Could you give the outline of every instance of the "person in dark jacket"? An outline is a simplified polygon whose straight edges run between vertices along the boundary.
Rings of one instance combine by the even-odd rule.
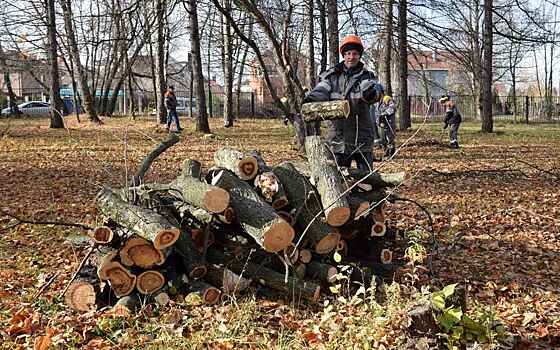
[[[455,149],[459,149],[458,138],[458,130],[460,125],[462,121],[462,118],[455,103],[450,98],[448,95],[443,95],[439,100],[445,108],[444,126],[443,129],[447,129],[448,126],[451,125],[449,132],[450,146]]]
[[[167,119],[166,128],[169,132],[173,118],[174,119],[178,133],[182,131],[176,109],[177,105],[177,100],[175,95],[173,86],[169,86],[164,95],[164,100],[167,111]]]
[[[392,157],[395,152],[395,118],[396,106],[392,97],[388,95],[384,95],[382,91],[383,98],[377,103],[376,119],[379,129],[379,133],[381,141],[380,143],[384,151],[384,157],[388,158]]]
[[[304,98],[304,103],[347,99],[351,108],[351,114],[347,119],[343,119],[326,121],[327,125],[326,141],[335,158],[336,162],[340,166],[350,167],[352,160],[356,161],[358,168],[370,171],[373,160],[373,125],[369,106],[379,100],[382,87],[377,81],[373,73],[364,68],[364,64],[360,61],[364,48],[361,39],[355,35],[349,35],[341,42],[340,51],[343,57],[343,61],[321,74],[320,81]]]

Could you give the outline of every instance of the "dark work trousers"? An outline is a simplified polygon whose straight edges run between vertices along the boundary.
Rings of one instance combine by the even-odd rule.
[[[352,154],[335,153],[336,161],[338,165],[342,167],[351,167],[352,160],[356,160],[357,167],[358,169],[370,171],[372,169],[373,159],[373,153],[369,152],[357,152]]]
[[[458,144],[458,131],[460,124],[461,123],[455,123],[450,125],[449,136],[451,145],[452,144]]]

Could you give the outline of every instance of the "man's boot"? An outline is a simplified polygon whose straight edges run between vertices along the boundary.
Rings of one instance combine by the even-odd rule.
[[[457,141],[452,141],[450,146],[452,147],[450,148],[457,149],[459,148],[459,145]]]

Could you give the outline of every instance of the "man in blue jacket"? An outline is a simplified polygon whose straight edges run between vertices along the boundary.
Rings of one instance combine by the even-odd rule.
[[[350,167],[352,160],[356,161],[358,169],[370,170],[373,160],[373,130],[374,126],[370,117],[370,105],[378,101],[382,87],[377,81],[373,73],[364,68],[364,64],[360,61],[364,48],[361,39],[355,35],[349,35],[341,42],[340,51],[344,60],[320,75],[320,81],[305,97],[303,102],[316,102],[347,99],[350,103],[351,113],[347,119],[343,119],[326,121],[327,125],[326,141],[334,155],[338,166]]]

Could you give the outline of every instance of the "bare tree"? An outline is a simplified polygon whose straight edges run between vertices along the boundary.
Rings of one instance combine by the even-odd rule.
[[[385,0],[385,11],[383,43],[383,58],[382,63],[383,71],[382,79],[379,79],[385,84],[385,92],[389,95],[393,95],[392,88],[392,79],[391,75],[392,63],[393,52],[392,48],[393,36],[393,0]],[[399,26],[399,34],[401,29]]]
[[[47,47],[50,72],[50,97],[51,111],[50,128],[63,128],[64,124],[61,113],[67,114],[65,106],[60,96],[60,76],[58,64],[58,46],[56,36],[56,25],[55,0],[45,0],[45,6],[47,10]]]
[[[197,99],[198,113],[196,126],[196,130],[205,133],[210,133],[210,128],[208,120],[208,115],[206,109],[206,100],[204,90],[204,78],[202,72],[199,30],[198,25],[197,0],[187,0],[187,11],[189,16],[189,20],[191,44],[191,50],[192,64],[193,78]]]
[[[493,36],[493,0],[484,0],[484,22],[483,45],[484,54],[483,67],[483,80],[482,78],[483,92],[482,107],[483,111],[482,116],[482,131],[488,133],[493,132],[493,125],[492,104],[493,100],[492,91],[492,80]]]
[[[326,2],[327,17],[328,23],[328,34],[329,56],[329,64],[333,66],[339,63],[339,38],[338,15],[337,0],[325,0]]]
[[[80,55],[74,29],[71,4],[71,0],[61,0],[60,2],[62,7],[66,33],[71,56],[72,56],[75,67],[75,71],[77,74],[79,87],[83,101],[85,111],[92,122],[101,123],[101,121],[96,112],[92,95],[87,79],[86,71],[80,60]]]
[[[399,71],[399,96],[398,103],[399,125],[399,130],[405,130],[411,126],[410,112],[408,94],[408,58],[407,21],[407,0],[399,0],[398,5],[398,31],[399,65],[398,63]]]

